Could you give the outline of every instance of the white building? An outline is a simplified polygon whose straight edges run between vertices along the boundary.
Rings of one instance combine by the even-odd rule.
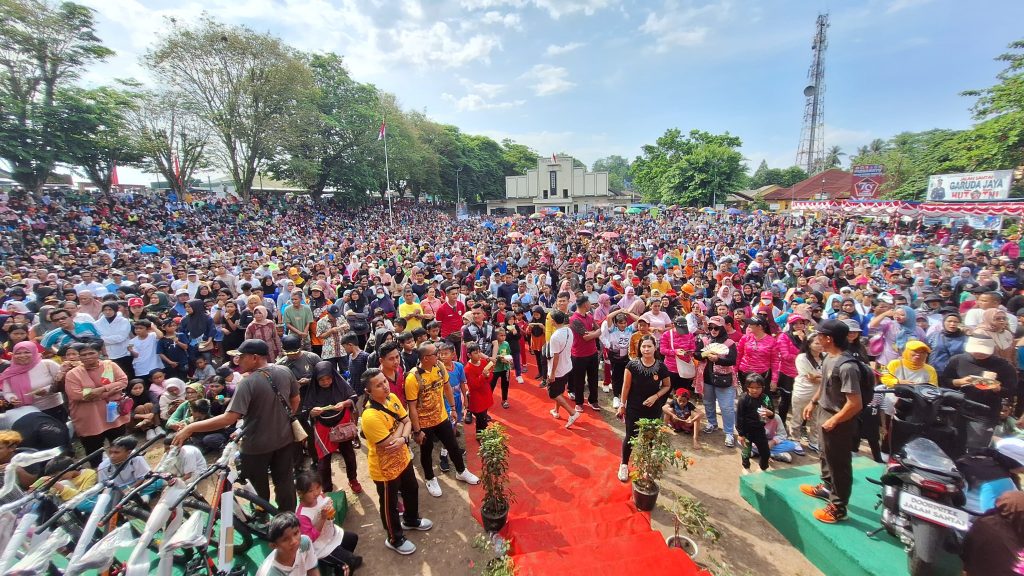
[[[574,166],[574,158],[565,154],[545,158],[538,158],[536,169],[528,169],[525,175],[506,177],[506,194],[504,200],[487,200],[487,214],[530,214],[547,209],[559,210],[568,214],[584,213],[599,210],[609,210],[618,206],[629,206],[630,195],[622,193],[614,193],[609,190],[609,172],[587,172],[582,168]]]

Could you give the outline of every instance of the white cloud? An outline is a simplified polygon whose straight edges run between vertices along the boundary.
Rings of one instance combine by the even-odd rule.
[[[459,82],[471,93],[475,93],[489,99],[494,98],[505,90],[506,86],[503,84],[485,83],[475,83],[467,79],[463,78]]]
[[[502,49],[500,39],[493,34],[477,34],[463,41],[457,37],[445,22],[436,22],[428,28],[409,26],[403,26],[387,31],[390,41],[398,47],[386,56],[388,60],[410,63],[418,65],[437,64],[444,68],[460,67],[475,61],[490,62],[490,56],[493,51]]]
[[[568,71],[566,68],[553,66],[545,64],[537,64],[521,76],[520,79],[529,82],[534,92],[538,96],[548,96],[560,93],[568,90],[577,85],[567,79]]]
[[[886,13],[891,14],[907,9],[924,5],[932,2],[932,0],[893,0],[886,9]]]
[[[423,18],[424,14],[422,6],[418,0],[402,0],[402,10],[411,18],[418,20]]]
[[[713,25],[723,23],[731,11],[731,2],[727,0],[720,0],[701,6],[694,6],[691,2],[681,3],[676,0],[666,0],[661,10],[649,12],[643,24],[639,27],[639,31],[653,38],[654,43],[652,47],[655,52],[663,53],[675,48],[701,45],[707,40]]]
[[[461,7],[470,10],[482,10],[507,7],[516,8],[522,8],[529,5],[546,12],[551,18],[556,20],[564,16],[580,13],[586,16],[591,16],[599,11],[619,4],[619,0],[461,0]]]
[[[500,24],[508,28],[520,30],[522,29],[520,15],[516,13],[503,14],[497,11],[488,11],[483,16],[482,21],[487,24]]]
[[[454,104],[459,111],[476,111],[514,108],[524,105],[526,100],[497,101],[490,101],[478,94],[468,94],[460,98],[448,93],[443,93],[442,98]]]
[[[573,51],[585,46],[585,43],[577,42],[573,42],[562,45],[548,45],[544,55],[550,57],[565,54]]]

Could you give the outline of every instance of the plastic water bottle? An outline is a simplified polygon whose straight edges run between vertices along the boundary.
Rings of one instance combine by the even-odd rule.
[[[106,408],[106,417],[107,423],[112,423],[116,421],[118,417],[118,402],[114,401],[108,401]]]

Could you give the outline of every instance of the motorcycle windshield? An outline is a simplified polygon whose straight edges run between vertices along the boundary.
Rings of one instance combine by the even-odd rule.
[[[903,455],[902,461],[906,465],[923,469],[940,474],[947,475],[957,474],[955,464],[941,449],[937,444],[927,438],[915,438],[906,444],[902,449]]]

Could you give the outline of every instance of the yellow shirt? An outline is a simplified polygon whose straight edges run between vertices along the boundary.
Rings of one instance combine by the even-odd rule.
[[[659,282],[657,280],[651,283],[652,290],[657,290],[663,295],[672,290],[672,286],[668,281],[663,279]]]
[[[407,447],[389,451],[378,450],[378,444],[387,438],[400,426],[400,422],[387,413],[373,408],[369,402],[361,417],[361,425],[363,433],[367,440],[368,452],[369,472],[372,480],[380,482],[395,480],[405,469],[411,460],[411,453]],[[390,394],[382,406],[403,418],[407,416],[407,412],[398,398],[395,394]]]
[[[398,308],[399,317],[407,319],[407,326],[406,331],[410,332],[422,326],[422,321],[418,318],[412,318],[408,315],[415,314],[423,314],[423,310],[420,304],[413,302],[403,302]]]
[[[418,367],[408,373],[405,382],[405,398],[410,403],[417,402],[419,426],[422,430],[440,424],[448,419],[444,403],[444,387],[447,380],[447,372],[438,363],[430,371],[424,372]],[[417,374],[421,376],[423,383],[421,388]]]

